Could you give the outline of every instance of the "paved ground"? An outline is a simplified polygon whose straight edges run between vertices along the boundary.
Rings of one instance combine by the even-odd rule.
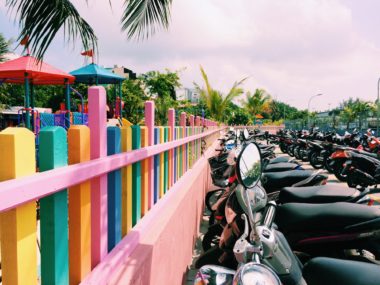
[[[200,226],[200,234],[197,239],[196,242],[195,246],[193,250],[193,257],[192,262],[193,263],[188,266],[188,272],[185,285],[192,285],[194,280],[195,275],[197,271],[194,267],[194,263],[202,252],[202,248],[201,243],[203,236],[207,231],[208,227],[208,217],[206,212],[204,216]],[[321,174],[325,174],[328,175],[328,183],[336,183],[345,184],[336,179],[335,175],[331,174],[329,174],[326,170],[322,170]],[[304,169],[315,170],[308,162],[301,162]],[[288,156],[287,154],[283,154],[277,147],[276,152],[276,156]]]

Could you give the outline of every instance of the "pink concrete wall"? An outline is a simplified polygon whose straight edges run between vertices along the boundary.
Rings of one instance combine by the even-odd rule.
[[[204,198],[210,179],[207,159],[214,151],[217,141],[209,149],[194,165],[148,213],[132,230],[128,235],[93,271],[81,284],[120,284],[147,285],[182,284],[185,277],[187,267],[191,262],[193,248],[198,232],[203,210]]]

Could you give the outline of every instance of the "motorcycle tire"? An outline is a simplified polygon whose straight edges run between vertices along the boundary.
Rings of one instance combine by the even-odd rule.
[[[233,254],[227,254],[227,257],[225,257],[223,263],[219,262],[219,259],[225,252],[217,246],[214,246],[199,256],[194,265],[196,269],[198,269],[203,266],[206,265],[218,265],[229,268],[235,270],[236,270],[238,265],[236,260]]]
[[[298,147],[297,145],[294,149],[294,155],[296,159],[301,160],[300,151],[299,145]]]
[[[308,162],[309,161],[308,157],[308,153],[306,149],[301,149],[300,152],[301,160],[305,162]]]
[[[323,168],[323,162],[321,162],[318,160],[319,156],[317,152],[313,151],[309,153],[309,161],[312,166],[316,169],[320,169]]]
[[[292,145],[290,145],[287,147],[287,151],[290,156],[292,157],[296,156],[294,154],[294,147],[296,146]]]
[[[225,190],[223,189],[217,189],[215,190],[214,190],[207,192],[205,199],[205,203],[208,211],[213,212],[215,211],[212,209],[213,205],[217,202],[220,196],[223,195],[223,194]]]
[[[220,235],[221,235],[223,231],[223,227],[219,224],[214,224],[208,228],[208,230],[204,236],[202,242],[202,246],[204,253],[212,247],[219,244]]]
[[[347,183],[348,187],[352,188],[356,188],[356,187],[358,184],[356,182],[355,176],[353,175],[347,175]]]
[[[334,172],[334,168],[330,166],[331,159],[329,158],[331,157],[327,157],[326,159],[325,157],[324,163],[324,167],[329,173],[333,174]]]
[[[338,180],[342,181],[343,182],[347,182],[347,175],[342,175],[343,167],[344,169],[343,165],[345,161],[346,160],[341,160],[343,161],[337,161],[334,168],[334,174]]]
[[[284,153],[287,153],[287,149],[286,145],[285,145],[281,143],[279,146],[281,151]]]
[[[222,249],[219,248],[219,246],[214,246],[207,251],[200,255],[199,257],[194,264],[196,269],[198,269],[205,265],[220,265],[219,258],[223,253],[224,253]]]

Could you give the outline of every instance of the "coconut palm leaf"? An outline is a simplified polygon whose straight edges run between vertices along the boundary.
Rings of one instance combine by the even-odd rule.
[[[268,104],[270,100],[270,96],[266,94],[265,90],[261,89],[256,89],[254,95],[249,92],[247,92],[246,96],[246,100],[243,104],[243,105],[248,112],[255,116],[256,115],[262,112],[267,104]]]
[[[127,32],[128,39],[135,37],[139,39],[147,38],[148,37],[156,32],[158,25],[166,29],[168,28],[170,20],[170,11],[172,0],[125,0],[125,7],[123,15],[121,20],[122,26],[122,30]]]
[[[9,52],[8,46],[8,42],[5,39],[1,33],[0,35],[0,62],[3,62],[5,60],[4,55]]]
[[[205,88],[200,88],[197,84],[196,87],[200,93],[201,98],[205,101],[207,107],[210,113],[213,118],[220,122],[224,121],[227,115],[225,111],[230,102],[235,98],[243,93],[243,89],[239,87],[245,82],[246,78],[234,83],[228,94],[225,96],[220,92],[212,88],[207,75],[202,66],[200,68],[202,77],[204,82]]]
[[[97,50],[97,38],[91,26],[82,18],[77,10],[69,0],[7,0],[6,4],[10,10],[15,12],[15,15],[18,20],[21,30],[18,40],[29,37],[28,46],[31,50],[31,53],[35,55],[38,59],[42,59],[47,49],[58,32],[63,28],[65,38],[69,43],[80,37],[84,49],[92,49]]]

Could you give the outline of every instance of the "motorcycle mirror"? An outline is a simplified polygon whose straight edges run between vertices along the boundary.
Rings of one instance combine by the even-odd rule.
[[[236,135],[238,139],[240,136],[240,130],[238,128],[237,133]]]
[[[194,284],[212,284],[219,285],[228,284],[232,284],[233,279],[236,272],[233,270],[219,266],[215,265],[206,265],[201,267],[196,276],[194,282]]]
[[[244,187],[240,185],[239,185],[235,188],[235,192],[237,200],[240,206],[244,212],[245,213],[249,216],[250,216],[250,212],[253,214],[259,211],[265,207],[267,203],[267,196],[264,190],[258,185],[257,186],[252,188],[244,189]]]
[[[249,138],[249,133],[247,129],[245,128],[243,132],[244,138],[246,140],[250,139]]]
[[[251,188],[255,186],[261,178],[262,170],[262,165],[260,149],[256,144],[252,142],[245,147],[240,153],[238,157],[236,166],[237,168],[237,174],[239,182],[246,188]]]

